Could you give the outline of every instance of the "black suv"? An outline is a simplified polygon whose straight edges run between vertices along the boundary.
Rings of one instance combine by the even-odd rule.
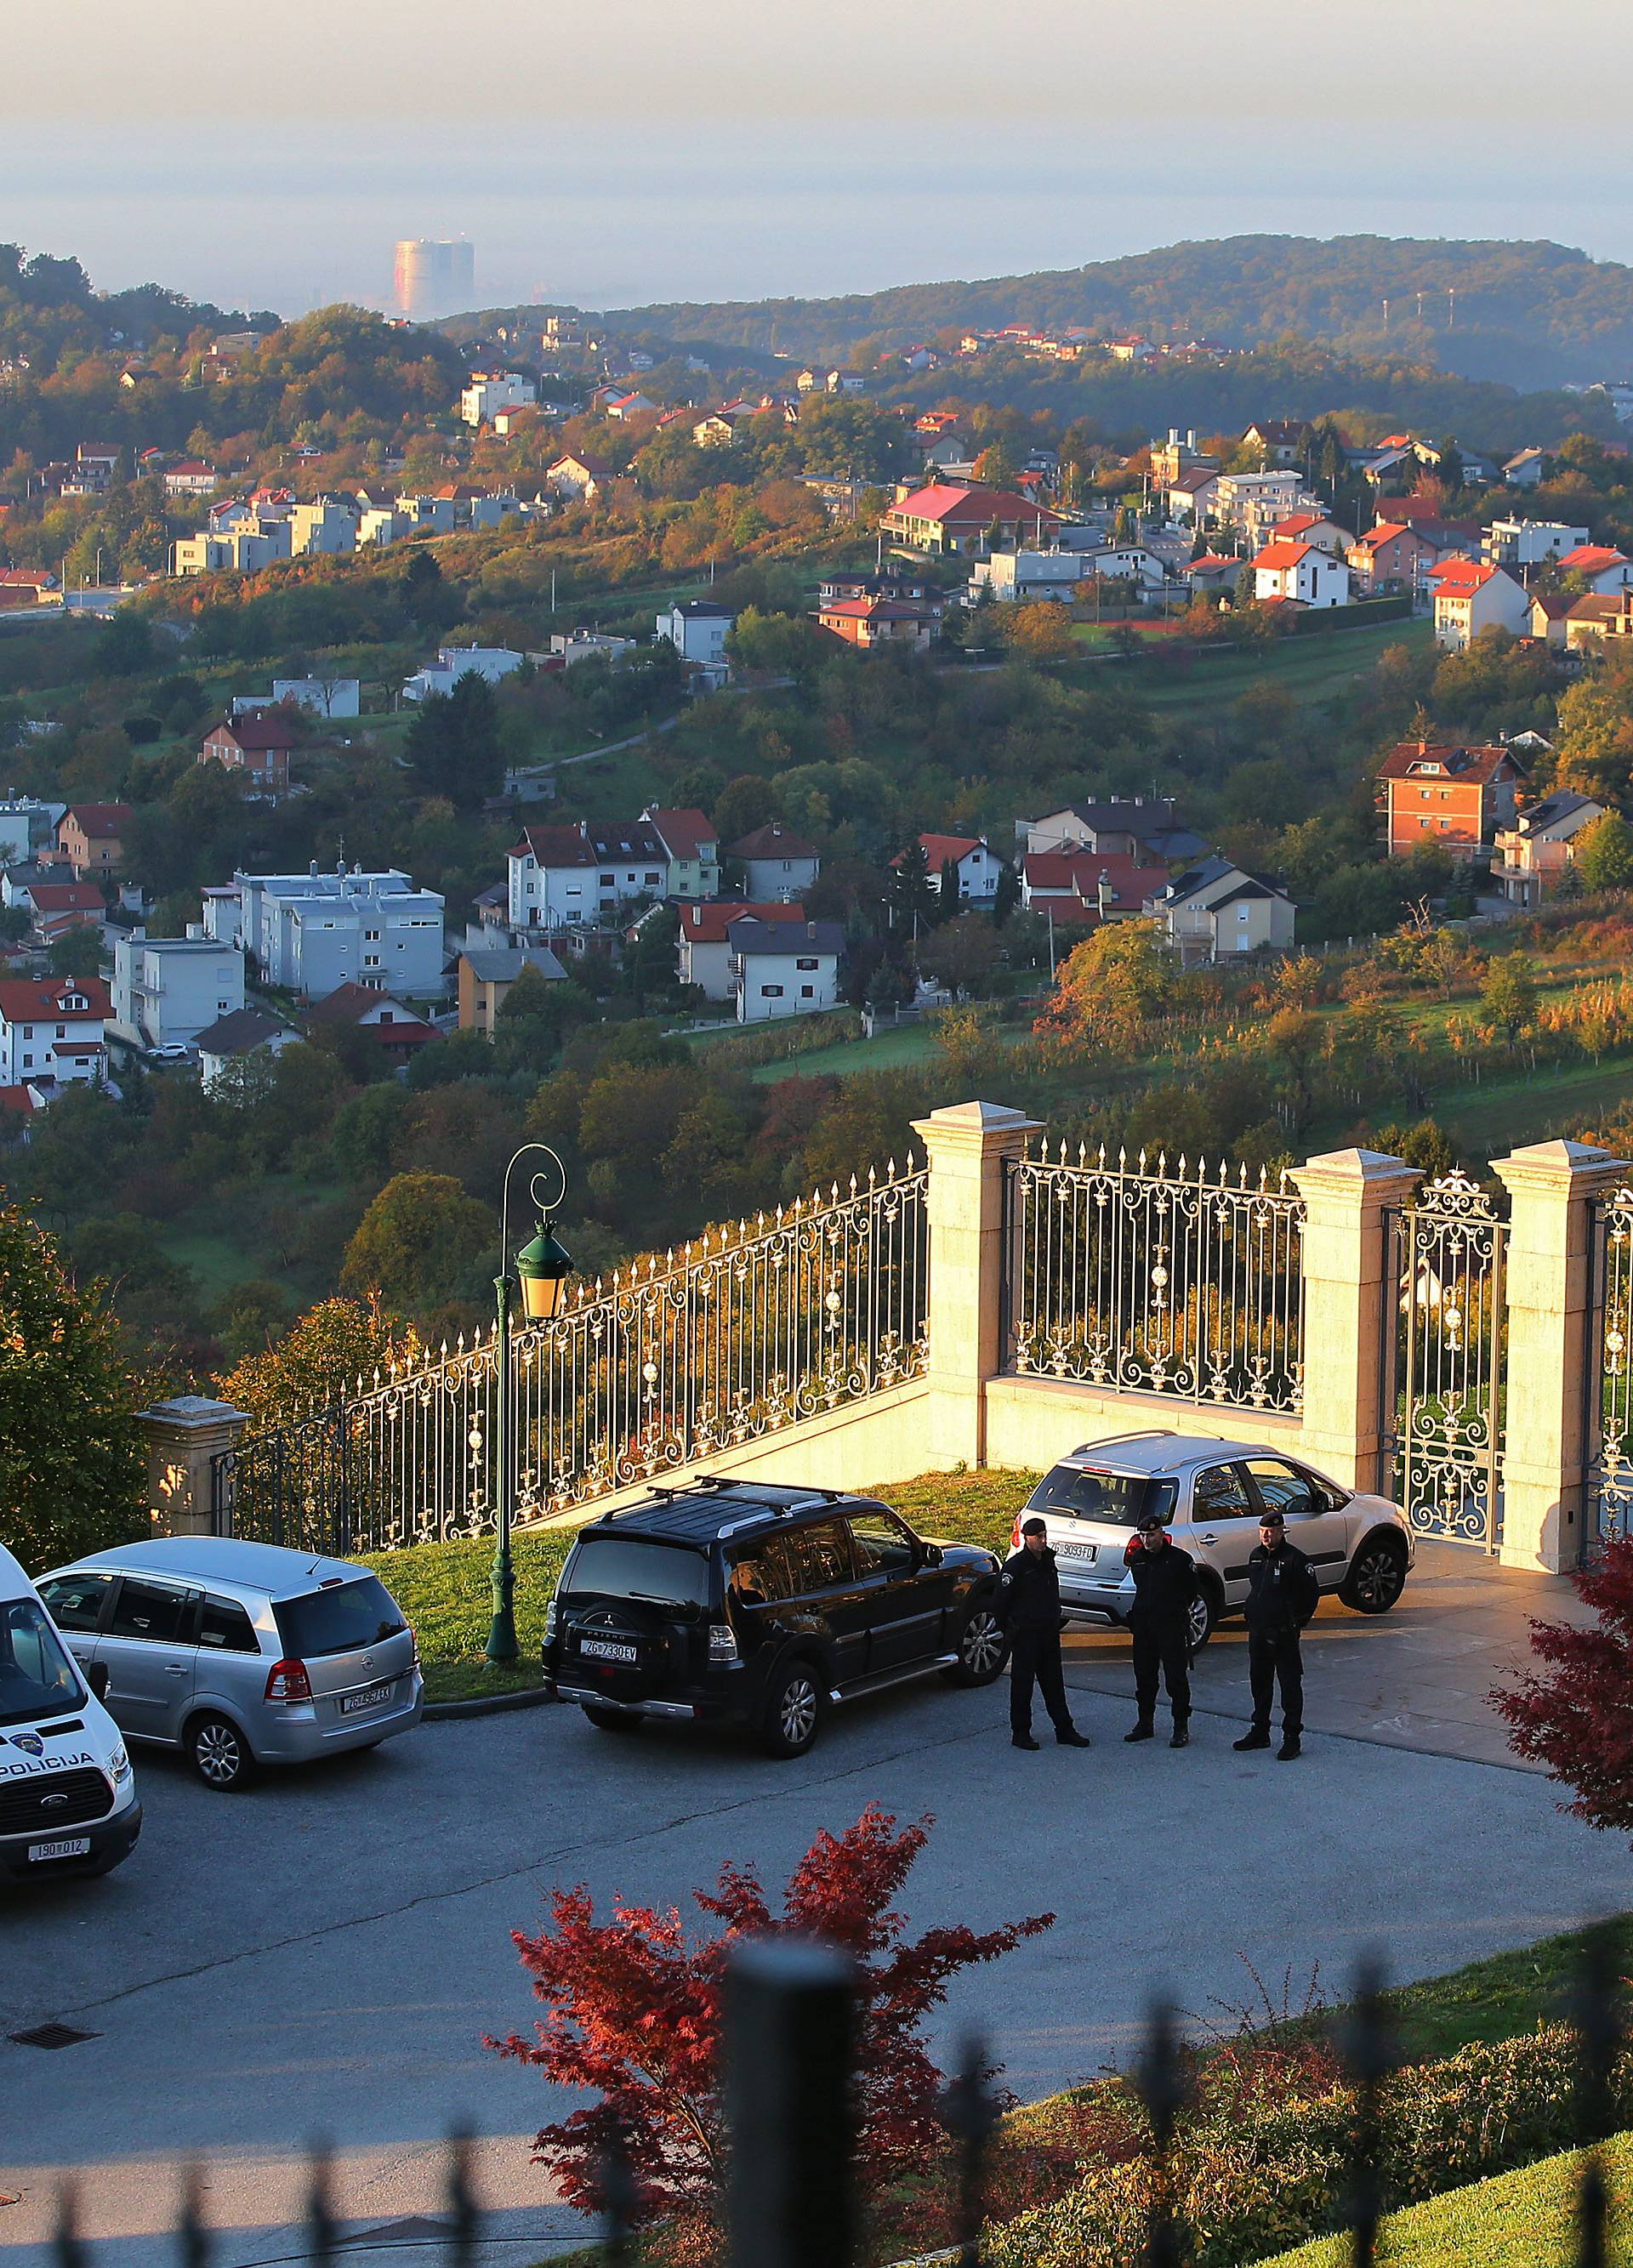
[[[682,1490],[655,1489],[645,1501],[582,1529],[547,1612],[543,1657],[546,1688],[558,1699],[580,1703],[593,1724],[607,1730],[632,1728],[645,1717],[728,1719],[750,1727],[771,1755],[794,1757],[811,1747],[827,1706],[938,1670],[959,1685],[986,1685],[1001,1671],[1005,1647],[994,1611],[999,1559],[981,1547],[924,1541],[885,1504],[838,1491],[705,1479]]]

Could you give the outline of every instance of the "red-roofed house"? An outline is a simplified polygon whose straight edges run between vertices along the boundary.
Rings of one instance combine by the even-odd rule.
[[[44,1104],[46,1098],[38,1087],[27,1081],[18,1084],[0,1086],[0,1144],[18,1143],[26,1144],[30,1138],[33,1119]]]
[[[105,1064],[104,1031],[112,1009],[108,989],[100,978],[55,977],[47,979],[0,979],[0,1085],[92,1082],[100,1076]]]
[[[907,645],[918,652],[927,650],[937,629],[929,607],[922,602],[877,596],[860,596],[827,601],[816,611],[815,618],[821,628],[860,649],[884,644]]]
[[[1259,602],[1291,601],[1312,608],[1334,608],[1350,603],[1350,583],[1348,564],[1312,541],[1287,538],[1279,533],[1253,559],[1255,600]]]
[[[1029,537],[1036,541],[1060,525],[1060,516],[1048,508],[1010,491],[978,485],[955,485],[938,482],[901,494],[879,523],[885,538],[928,553],[964,553],[982,548],[989,539],[1001,544]]]
[[[1022,861],[1022,896],[1027,909],[1052,912],[1055,918],[1095,925],[1103,921],[1141,915],[1148,899],[1167,887],[1169,870],[1165,863],[1148,864],[1131,855],[1075,850],[1027,852]]]
[[[1275,531],[1276,537],[1312,543],[1339,559],[1346,558],[1353,539],[1351,532],[1325,514],[1308,512],[1297,512],[1278,520]]]
[[[713,898],[720,887],[720,847],[718,831],[702,811],[693,808],[663,809],[648,806],[641,814],[641,820],[654,830],[669,858],[663,895],[679,898]]]
[[[1349,564],[1363,591],[1377,596],[1396,589],[1415,589],[1426,568],[1437,557],[1437,549],[1409,524],[1384,519],[1352,541],[1347,554]]]
[[[982,838],[969,838],[945,834],[924,833],[916,839],[926,855],[931,887],[940,895],[943,868],[950,866],[956,871],[957,896],[961,902],[989,907],[995,895],[1005,863]],[[904,852],[891,861],[892,867],[899,867]]]
[[[604,459],[582,452],[565,455],[553,461],[545,473],[546,484],[560,497],[567,501],[592,500],[607,484],[620,476],[617,468]]]
[[[131,807],[122,803],[85,803],[70,806],[58,823],[56,838],[59,855],[70,865],[77,880],[116,872],[122,858],[122,837],[133,818]]]
[[[37,882],[29,887],[28,895],[33,907],[32,931],[38,943],[48,944],[73,928],[100,927],[106,918],[107,906],[100,886],[89,880],[63,883]]]
[[[1507,747],[1498,743],[1467,747],[1414,740],[1395,744],[1382,762],[1377,775],[1378,807],[1385,814],[1388,855],[1408,856],[1425,839],[1436,840],[1455,858],[1471,858],[1492,849],[1499,828],[1513,827],[1526,774]]]
[[[698,985],[710,1000],[721,1001],[735,998],[736,977],[731,965],[730,924],[745,918],[762,923],[805,922],[803,903],[797,902],[747,902],[732,900],[681,905],[677,961],[678,982]]]
[[[41,569],[8,567],[0,569],[0,608],[47,603],[48,594],[56,593],[58,587],[56,577],[48,571]]]
[[[1502,568],[1455,556],[1428,571],[1433,586],[1435,631],[1437,643],[1448,652],[1462,651],[1486,629],[1497,628],[1521,637],[1529,628],[1529,599],[1523,585]]]
[[[334,1026],[362,1030],[395,1063],[407,1063],[421,1048],[438,1036],[434,1028],[385,991],[349,980],[307,1010],[307,1027]]]
[[[199,751],[198,762],[218,762],[242,775],[249,799],[274,801],[290,788],[290,757],[298,736],[290,713],[277,705],[215,724],[205,736]]]
[[[1633,561],[1612,548],[1590,544],[1581,546],[1562,555],[1558,562],[1561,573],[1579,575],[1592,593],[1603,596],[1633,586]]]
[[[212,496],[223,477],[213,468],[201,460],[187,460],[167,468],[163,476],[166,496],[181,498]]]

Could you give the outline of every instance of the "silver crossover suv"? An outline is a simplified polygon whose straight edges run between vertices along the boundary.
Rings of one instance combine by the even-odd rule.
[[[36,1587],[92,1688],[127,1737],[182,1749],[209,1786],[239,1788],[261,1764],[299,1762],[380,1742],[419,1723],[424,1691],[415,1636],[389,1593],[368,1569],[282,1548],[227,1538],[189,1536],[150,1540],[97,1553],[41,1577]]]
[[[1056,1559],[1063,1610],[1073,1617],[1122,1623],[1134,1602],[1134,1585],[1126,1552],[1139,1523],[1154,1513],[1170,1526],[1171,1536],[1197,1560],[1201,1579],[1193,1616],[1193,1651],[1205,1643],[1217,1620],[1240,1609],[1248,1593],[1247,1565],[1262,1511],[1273,1506],[1285,1516],[1287,1538],[1309,1557],[1323,1592],[1335,1591],[1346,1605],[1363,1614],[1385,1612],[1399,1599],[1414,1557],[1413,1531],[1400,1508],[1383,1497],[1347,1490],[1284,1451],[1266,1444],[1151,1430],[1087,1443],[1060,1461],[1034,1490],[1023,1513],[1043,1515]]]

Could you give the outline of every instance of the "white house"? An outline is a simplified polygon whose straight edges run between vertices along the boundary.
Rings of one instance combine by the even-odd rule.
[[[747,1022],[818,1012],[838,1005],[838,965],[844,944],[843,926],[836,921],[764,921],[747,915],[731,924],[728,934],[738,1021]]]
[[[750,899],[786,901],[802,897],[820,875],[821,859],[816,849],[778,822],[770,822],[726,847],[725,855],[743,863],[746,895]]]
[[[321,498],[307,503],[297,502],[290,507],[287,522],[292,555],[350,555],[357,547],[358,515],[351,506],[331,498]]]
[[[1524,567],[1537,564],[1552,556],[1556,558],[1589,542],[1590,531],[1585,526],[1516,518],[1494,520],[1487,528],[1482,548],[1484,559],[1501,565]]]
[[[684,902],[679,909],[680,924],[677,945],[677,976],[679,983],[698,985],[710,1000],[720,1002],[736,999],[736,981],[728,932],[732,924],[750,917],[765,924],[805,921],[804,907],[798,902],[746,902],[740,901],[716,901],[709,902]]]
[[[537,400],[537,388],[531,380],[514,372],[491,373],[474,372],[461,394],[457,411],[462,420],[474,429],[490,421],[498,409],[532,406]]]
[[[1214,855],[1177,878],[1147,902],[1146,912],[1164,921],[1167,943],[1179,949],[1184,961],[1213,961],[1267,947],[1286,950],[1294,940],[1295,909],[1292,901],[1277,884],[1252,873],[1222,857]]]
[[[1350,571],[1345,560],[1336,558],[1315,542],[1277,536],[1260,551],[1253,560],[1255,600],[1292,601],[1313,608],[1334,608],[1351,603]]]
[[[245,1007],[218,1020],[196,1036],[202,1086],[207,1089],[213,1086],[233,1063],[263,1049],[275,1057],[299,1036],[259,1009]]]
[[[111,1005],[107,987],[98,978],[55,977],[0,980],[0,1085],[94,1083],[105,1070],[105,1032]]]
[[[982,838],[968,838],[927,832],[916,838],[927,861],[929,884],[939,896],[942,887],[943,868],[950,865],[956,871],[957,897],[962,903],[977,906],[991,906],[1005,863]],[[903,853],[890,862],[899,867]]]
[[[1487,628],[1496,627],[1518,636],[1526,634],[1530,620],[1530,600],[1523,585],[1503,568],[1454,556],[1431,570],[1436,641],[1446,651],[1460,651]]]
[[[735,619],[730,610],[706,599],[677,603],[655,617],[656,636],[669,638],[683,661],[723,675],[726,669],[726,639]]]
[[[670,850],[654,824],[643,821],[622,826],[601,827],[588,822],[528,827],[508,853],[508,914],[511,929],[554,930],[590,925],[614,919],[631,903],[665,895],[670,864]]]
[[[1585,543],[1561,555],[1559,563],[1562,573],[1579,575],[1590,593],[1599,595],[1609,595],[1633,587],[1633,561],[1611,547]]]
[[[245,1005],[245,961],[241,948],[210,938],[150,939],[140,932],[115,934],[114,946],[113,1020],[119,1035],[146,1047],[194,1044],[203,1030]]]
[[[234,875],[232,887],[207,889],[203,895],[203,932],[216,940],[240,943],[269,982],[319,1000],[348,981],[418,998],[439,997],[444,989],[444,897],[418,888],[401,869],[365,873],[359,867],[320,871],[314,861],[304,875]]]
[[[450,695],[460,678],[475,674],[492,684],[520,669],[527,658],[524,653],[508,649],[486,649],[476,645],[440,649],[437,664],[424,666],[403,682],[403,698],[417,703],[432,694]]]
[[[360,681],[353,677],[274,678],[270,689],[273,704],[289,703],[328,718],[357,718],[360,713]]]
[[[547,484],[560,499],[572,502],[592,500],[610,482],[620,477],[617,468],[608,460],[585,453],[568,453],[554,460],[544,474]]]

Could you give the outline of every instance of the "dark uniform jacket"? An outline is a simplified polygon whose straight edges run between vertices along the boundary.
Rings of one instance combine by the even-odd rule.
[[[1010,1633],[1058,1632],[1061,1624],[1060,1594],[1054,1552],[1046,1546],[1037,1555],[1022,1546],[1006,1559],[1000,1578],[997,1607],[999,1623]]]
[[[1282,1636],[1302,1628],[1314,1614],[1319,1597],[1319,1583],[1306,1556],[1296,1546],[1284,1541],[1273,1553],[1259,1543],[1252,1551],[1248,1563],[1249,1591],[1244,1612],[1249,1631],[1267,1636]]]
[[[1155,1633],[1169,1628],[1188,1628],[1189,1612],[1197,1593],[1196,1565],[1191,1555],[1171,1541],[1155,1553],[1136,1541],[1127,1556],[1136,1594],[1127,1616],[1131,1628]]]

